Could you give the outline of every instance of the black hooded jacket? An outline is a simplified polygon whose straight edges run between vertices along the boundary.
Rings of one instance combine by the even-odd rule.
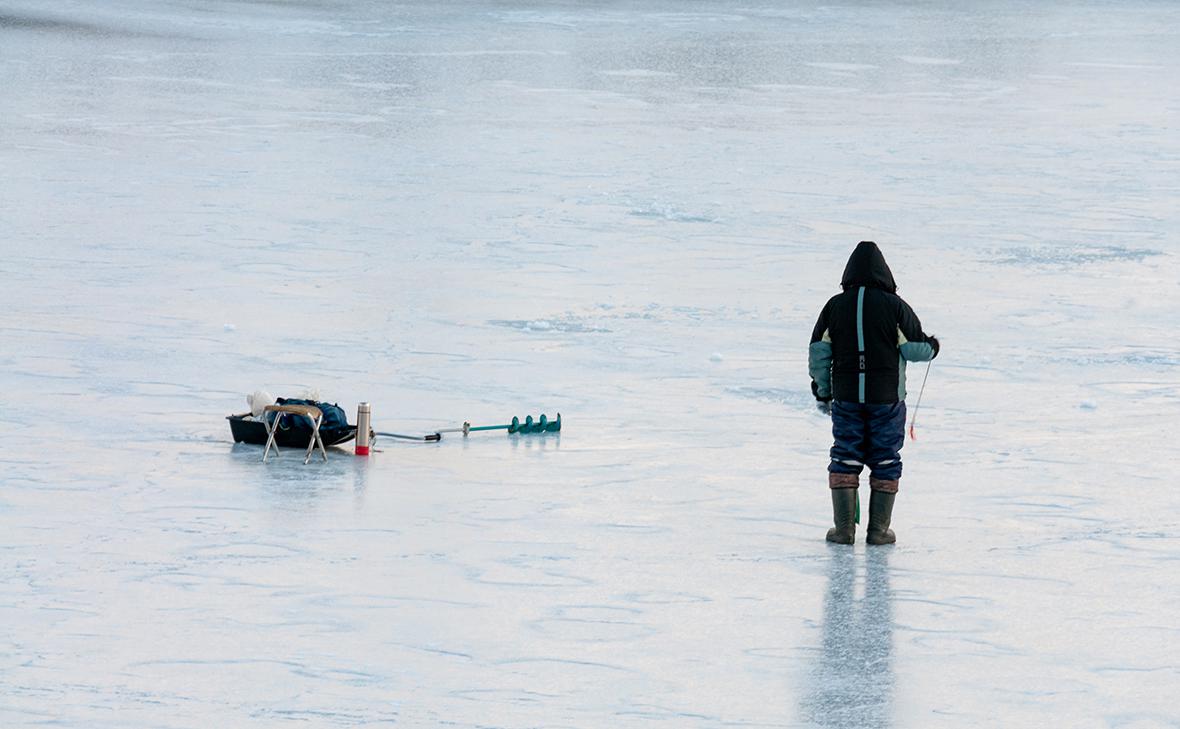
[[[873,241],[862,241],[850,256],[841,281],[843,292],[831,298],[822,310],[811,337],[810,365],[815,395],[820,398],[830,397],[840,401],[870,403],[894,403],[904,398],[904,361],[926,361],[937,353],[931,344],[934,340],[923,332],[919,319],[910,306],[896,294],[896,282],[878,246]]]

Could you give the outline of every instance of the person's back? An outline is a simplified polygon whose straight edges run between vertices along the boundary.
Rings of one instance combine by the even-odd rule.
[[[923,333],[919,319],[907,303],[897,295],[893,276],[876,243],[862,240],[850,257],[841,281],[843,292],[832,297],[823,308],[812,334],[808,358],[814,396],[832,415],[834,443],[828,468],[833,501],[835,527],[828,532],[827,540],[850,544],[854,541],[856,497],[860,472],[869,465],[872,494],[867,542],[875,544],[894,542],[894,534],[889,528],[893,503],[901,473],[900,450],[904,442],[905,404],[905,362],[931,360],[938,354],[938,340]]]

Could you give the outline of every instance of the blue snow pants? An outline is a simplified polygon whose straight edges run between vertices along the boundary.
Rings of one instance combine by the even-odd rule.
[[[840,401],[832,401],[831,412],[834,443],[830,451],[831,459],[828,469],[831,475],[830,484],[833,488],[856,487],[857,477],[867,465],[870,469],[870,486],[876,490],[895,492],[902,470],[900,451],[904,443],[906,410],[904,402],[889,404],[868,404]]]

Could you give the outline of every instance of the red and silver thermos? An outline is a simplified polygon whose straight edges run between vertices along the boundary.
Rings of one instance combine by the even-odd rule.
[[[355,452],[357,456],[366,456],[370,454],[371,432],[371,406],[368,402],[363,402],[358,404],[356,441]]]

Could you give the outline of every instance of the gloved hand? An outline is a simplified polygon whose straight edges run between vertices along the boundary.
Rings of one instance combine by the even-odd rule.
[[[832,399],[831,395],[825,396],[820,396],[818,393],[818,386],[814,379],[811,383],[811,388],[813,395],[817,401],[817,409],[824,414],[830,414],[830,404]]]
[[[937,357],[940,349],[940,345],[938,339],[931,335],[927,337],[927,342],[933,347],[934,353],[932,359]]]

